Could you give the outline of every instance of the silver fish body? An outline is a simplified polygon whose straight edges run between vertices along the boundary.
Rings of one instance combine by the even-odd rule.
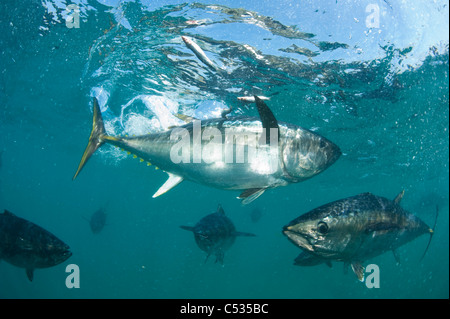
[[[340,153],[331,142],[307,130],[287,124],[280,123],[280,131],[279,156],[273,157],[270,152],[270,146],[257,144],[253,145],[241,145],[244,153],[242,164],[236,157],[236,149],[230,148],[234,152],[232,161],[226,160],[226,144],[239,146],[239,141],[224,141],[221,152],[211,154],[203,150],[212,144],[209,140],[199,139],[201,148],[190,147],[189,161],[176,163],[171,160],[171,152],[179,141],[172,138],[173,130],[186,129],[189,133],[189,139],[193,142],[193,123],[161,133],[138,137],[121,138],[117,140],[112,140],[108,142],[128,151],[162,169],[185,179],[221,189],[238,190],[253,188],[268,188],[286,185],[290,183],[303,181],[317,174],[327,168]],[[261,135],[262,129],[261,122],[256,118],[232,118],[205,121],[201,123],[201,135],[206,137],[205,130],[211,127],[218,128],[222,136],[241,136],[251,133]],[[258,153],[257,160],[250,164],[247,160],[250,152]],[[202,150],[201,159],[198,152]]]
[[[190,38],[186,36],[182,36],[181,38],[189,49],[206,65],[213,70],[217,72],[223,71],[219,68],[208,58],[204,52],[197,43],[196,43]]]
[[[168,181],[155,193],[154,197],[161,195],[185,179],[216,188],[228,190],[244,190],[240,197],[249,202],[255,199],[267,189],[303,181],[314,176],[323,171],[335,162],[341,154],[339,148],[332,142],[316,133],[292,124],[277,122],[276,133],[265,137],[271,143],[261,142],[269,125],[255,117],[237,117],[213,119],[202,121],[194,121],[183,126],[173,128],[167,131],[134,137],[110,137],[103,130],[98,128],[102,123],[95,125],[95,121],[102,118],[98,106],[94,101],[94,128],[90,140],[75,177],[95,150],[105,142],[118,147],[165,171],[170,175]]]

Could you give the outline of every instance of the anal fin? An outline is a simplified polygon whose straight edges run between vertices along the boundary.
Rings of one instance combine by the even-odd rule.
[[[360,282],[363,282],[364,280],[364,267],[360,262],[354,261],[351,263],[351,267],[353,271],[357,277]]]
[[[155,198],[165,193],[183,181],[183,177],[168,173],[169,177],[168,179],[158,190],[152,197]]]
[[[34,273],[34,269],[30,268],[27,268],[26,270],[26,274],[30,282],[33,281]]]

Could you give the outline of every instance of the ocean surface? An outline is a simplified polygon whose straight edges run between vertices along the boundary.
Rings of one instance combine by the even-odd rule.
[[[0,9],[0,210],[6,209],[50,231],[70,246],[73,255],[60,265],[35,271],[33,283],[28,281],[25,271],[0,260],[0,298],[441,298],[449,297],[449,1],[350,0],[346,1],[262,1],[251,0],[207,1],[29,0],[23,1],[1,0]],[[72,180],[92,129],[92,99],[97,96],[109,135],[137,135],[160,131],[179,122],[171,113],[213,117],[220,108],[232,107],[232,115],[257,115],[254,104],[242,102],[237,97],[256,95],[268,97],[266,101],[278,120],[293,123],[323,135],[341,147],[342,157],[324,172],[304,182],[269,190],[249,205],[240,205],[239,192],[214,189],[187,180],[160,197],[152,198],[168,175],[106,144],[95,153],[75,181]],[[300,215],[329,202],[365,192],[392,199],[405,189],[401,206],[432,227],[438,206],[439,216],[429,250],[421,262],[429,237],[424,235],[399,248],[399,265],[390,251],[363,263],[379,265],[380,288],[369,288],[341,263],[311,267],[294,266],[294,259],[301,252],[281,232],[282,227]],[[222,266],[198,248],[192,235],[178,226],[194,224],[203,217],[216,211],[219,203],[239,231],[255,233],[257,237],[240,237],[226,253]],[[101,233],[93,234],[86,219],[102,207],[107,214],[107,222]],[[188,36],[197,43],[218,69],[207,67],[185,44],[180,36]],[[68,288],[66,267],[71,264],[78,265],[80,288]]]

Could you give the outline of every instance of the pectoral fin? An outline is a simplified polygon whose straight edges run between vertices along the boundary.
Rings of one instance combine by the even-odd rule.
[[[331,263],[330,261],[316,256],[309,253],[310,252],[303,251],[295,258],[294,263],[294,265],[299,266],[315,266],[320,264],[325,263],[330,267],[331,267]]]
[[[251,188],[253,189],[248,189],[243,191],[238,198],[238,199],[242,199],[242,204],[244,204],[245,205],[250,203],[256,199],[263,194],[266,189],[264,188]]]
[[[178,113],[175,113],[174,116],[183,121],[186,123],[190,123],[194,121],[195,119],[196,121],[196,118],[186,115]]]
[[[374,223],[367,226],[365,230],[366,233],[368,234],[374,232],[387,232],[393,230],[397,230],[401,227],[398,225],[393,223],[385,222],[377,222],[379,223]]]
[[[400,262],[401,260],[399,254],[397,250],[393,250],[393,254],[397,264],[398,265],[402,262]]]
[[[168,179],[158,190],[152,197],[154,198],[159,196],[165,193],[183,181],[183,177],[168,173],[169,177]]]
[[[362,282],[364,281],[364,266],[359,262],[355,261],[351,263],[351,267],[353,271],[356,275],[359,281]]]
[[[188,226],[180,226],[181,229],[182,227],[182,229],[194,232],[194,227]]]
[[[30,282],[33,281],[34,273],[34,269],[30,268],[27,268],[26,270],[26,274]]]

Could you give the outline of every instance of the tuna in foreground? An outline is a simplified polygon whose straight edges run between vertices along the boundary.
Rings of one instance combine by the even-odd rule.
[[[60,264],[69,258],[72,254],[68,245],[67,245],[51,233],[37,225],[31,222],[16,216],[5,209],[4,214],[0,214],[0,260],[4,260],[12,265],[26,269],[26,273],[29,280],[32,281],[34,269],[39,268],[48,268]]]
[[[302,253],[295,259],[295,265],[304,266],[312,266],[324,263],[331,265],[331,261],[341,261],[350,265],[360,281],[364,281],[364,269],[362,262],[388,251],[393,250],[395,256],[395,249],[407,243],[424,234],[430,234],[430,241],[433,230],[420,219],[405,210],[399,204],[404,192],[401,192],[393,201],[382,197],[376,196],[370,193],[365,193],[332,202],[319,207],[295,219],[283,228],[283,234],[287,236],[289,240],[302,249]]]
[[[256,199],[268,189],[288,185],[306,180],[322,172],[334,163],[342,155],[339,147],[321,135],[295,125],[277,121],[270,109],[262,100],[255,96],[259,118],[243,116],[237,117],[224,117],[202,121],[186,117],[187,124],[157,133],[133,137],[113,137],[106,134],[98,101],[94,97],[93,110],[93,126],[89,141],[73,179],[75,179],[93,153],[104,144],[108,143],[120,148],[147,163],[154,165],[167,173],[169,178],[152,197],[160,196],[185,180],[221,189],[242,191],[239,197],[245,205]]]
[[[255,236],[254,234],[236,231],[235,227],[230,219],[225,216],[225,212],[219,204],[217,211],[202,218],[194,227],[186,226],[179,226],[183,229],[194,232],[195,240],[199,248],[207,253],[206,261],[211,254],[216,255],[216,262],[223,264],[224,252],[232,246],[237,236]]]

